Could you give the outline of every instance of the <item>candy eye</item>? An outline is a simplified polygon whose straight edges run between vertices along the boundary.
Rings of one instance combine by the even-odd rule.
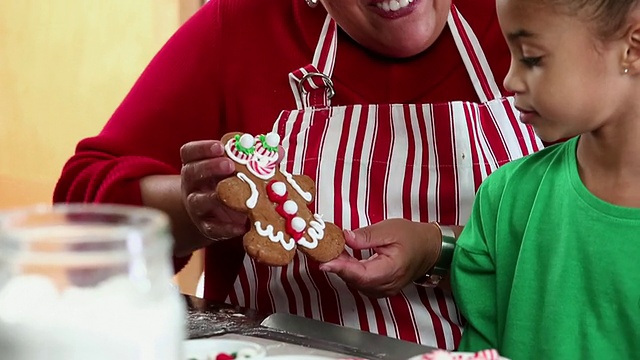
[[[272,133],[269,133],[265,136],[266,144],[271,147],[276,147],[279,145],[280,141],[280,136],[276,133],[270,132]]]
[[[278,146],[280,142],[280,136],[276,133],[272,132],[265,135],[260,135],[259,138],[264,148],[272,152],[277,152],[278,150]]]
[[[236,135],[236,147],[240,152],[251,155],[255,150],[255,141],[254,137],[248,134],[243,134],[242,136]]]

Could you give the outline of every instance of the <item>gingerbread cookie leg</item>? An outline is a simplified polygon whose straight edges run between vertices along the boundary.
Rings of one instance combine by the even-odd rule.
[[[319,262],[327,262],[339,256],[343,251],[345,244],[342,230],[334,224],[330,222],[324,222],[317,214],[315,219],[310,222],[311,226],[303,240],[298,241],[297,245],[299,250],[311,258]]]
[[[284,266],[291,262],[295,254],[296,246],[296,242],[283,231],[277,229],[285,228],[283,222],[278,223],[269,218],[265,218],[259,215],[255,215],[252,220],[252,229],[243,237],[243,245],[248,255],[262,263],[273,266]]]
[[[305,230],[300,239],[297,240],[298,249],[306,255],[318,262],[327,262],[337,257],[343,251],[345,243],[342,230],[333,223],[324,221],[321,215],[315,214],[305,205],[298,212],[298,216],[305,220]],[[303,175],[291,175],[285,172],[283,174],[292,187],[293,192],[289,195],[292,200],[307,205],[312,202],[315,197],[315,185],[313,181],[310,177]]]
[[[295,242],[289,238],[285,238],[284,234],[276,232],[273,228],[280,228],[284,227],[284,222],[276,225],[270,225],[268,219],[260,218],[259,211],[249,213],[249,218],[252,225],[251,229],[243,238],[243,245],[248,255],[266,264],[274,266],[283,266],[289,263],[295,254]],[[219,183],[217,189],[219,199],[227,206],[237,211],[248,212],[247,210],[258,207],[258,201],[259,192],[256,184],[241,172],[237,172],[236,177],[227,178]],[[263,209],[270,213],[273,209]]]

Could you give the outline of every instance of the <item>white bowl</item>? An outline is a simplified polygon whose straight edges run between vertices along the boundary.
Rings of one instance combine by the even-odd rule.
[[[215,360],[216,356],[221,353],[230,354],[235,353],[240,356],[235,359],[262,359],[266,357],[266,349],[262,346],[258,344],[241,340],[223,339],[197,339],[193,340],[187,340],[183,342],[183,360]]]

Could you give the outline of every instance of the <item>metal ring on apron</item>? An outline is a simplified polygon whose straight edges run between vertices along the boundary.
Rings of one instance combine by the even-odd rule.
[[[309,72],[304,75],[300,80],[298,84],[298,91],[301,93],[307,93],[303,87],[303,83],[310,78],[314,76],[318,76],[322,78],[325,83],[327,87],[328,93],[328,99],[331,99],[335,95],[334,86],[332,81],[330,77],[323,73],[315,72]]]

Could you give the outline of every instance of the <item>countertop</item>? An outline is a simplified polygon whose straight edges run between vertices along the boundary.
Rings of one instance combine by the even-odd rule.
[[[315,355],[333,358],[362,358],[374,360],[391,359],[400,360],[431,351],[433,348],[388,337],[288,314],[262,314],[253,310],[204,300],[193,296],[185,296],[188,312],[188,339],[220,337],[246,340],[249,339],[266,347],[268,355]]]

